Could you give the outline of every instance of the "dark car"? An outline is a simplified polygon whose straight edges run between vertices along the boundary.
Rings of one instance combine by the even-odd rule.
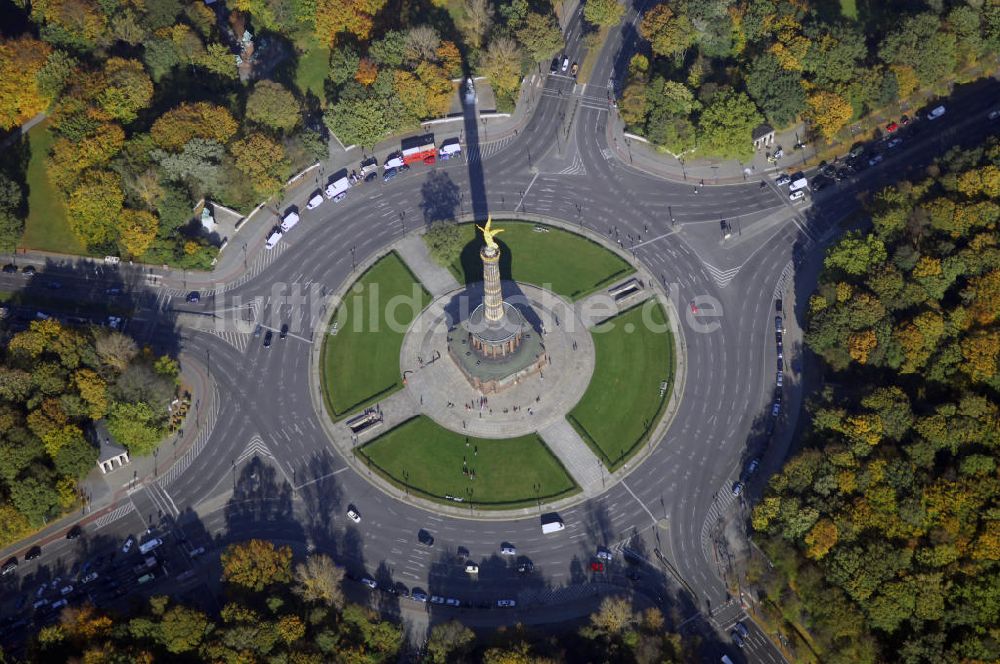
[[[533,562],[524,558],[523,560],[519,561],[517,568],[518,573],[523,574],[531,573],[534,568]]]
[[[83,533],[81,526],[75,525],[66,533],[66,539],[72,540],[78,538]]]
[[[191,291],[186,297],[186,301],[190,303],[200,303],[200,293],[197,291]]]
[[[279,338],[283,340],[287,338],[289,329],[289,327],[287,324],[283,324],[280,329]]]
[[[34,560],[41,556],[42,550],[40,546],[34,546],[26,553],[24,557],[26,561]]]
[[[387,182],[392,179],[398,175],[398,170],[395,168],[384,169],[383,177],[383,181]]]
[[[560,63],[560,59],[561,58],[557,57],[552,60],[550,68],[550,73],[554,73],[558,72]]]
[[[18,270],[16,265],[12,264],[7,264],[3,266],[3,272],[6,273],[16,273]]]
[[[434,538],[431,533],[424,529],[420,529],[418,532],[418,541],[422,544],[426,546],[433,546],[434,542]]]
[[[779,314],[782,312],[783,304],[782,299],[778,297],[775,301],[775,309]]]
[[[36,275],[37,271],[35,267],[31,265],[26,265],[22,270],[23,275],[31,276]]]
[[[365,182],[367,183],[372,182],[377,178],[377,172],[372,172],[365,176],[364,181]]]
[[[263,347],[267,348],[271,345],[273,337],[273,331],[268,330],[264,337],[263,343]]]

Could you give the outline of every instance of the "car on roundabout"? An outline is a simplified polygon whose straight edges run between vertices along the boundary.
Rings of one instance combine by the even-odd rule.
[[[515,556],[517,553],[516,547],[512,544],[506,542],[501,544],[500,551],[500,555]]]
[[[374,579],[369,576],[365,575],[360,579],[361,583],[373,590],[377,589],[378,585]]]
[[[468,563],[465,567],[465,572],[469,574],[478,574],[479,570],[479,566],[474,563]]]
[[[355,523],[358,524],[361,522],[361,516],[355,506],[350,505],[346,513],[348,518]]]
[[[123,554],[128,554],[132,549],[135,544],[135,540],[134,536],[129,536],[123,544],[121,550]]]

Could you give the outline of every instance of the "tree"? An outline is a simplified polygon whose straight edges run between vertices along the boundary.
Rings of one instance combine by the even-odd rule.
[[[197,63],[212,73],[216,74],[225,78],[234,79],[238,78],[238,72],[235,61],[235,57],[225,45],[217,42],[214,42],[207,45],[204,52]],[[189,7],[204,7],[204,5],[194,4]]]
[[[836,133],[849,122],[853,114],[853,110],[849,101],[837,93],[820,91],[809,95],[807,99],[808,111],[807,116],[826,140],[832,140]]]
[[[441,38],[437,31],[429,25],[411,27],[406,33],[404,40],[406,60],[413,63],[437,61],[438,57],[437,52],[441,44]]]
[[[477,49],[481,48],[485,36],[492,25],[494,13],[491,3],[487,0],[462,0],[462,6],[463,12],[458,22],[458,26],[468,45],[472,48]]]
[[[943,32],[941,28],[940,19],[932,13],[927,12],[905,17],[898,28],[887,35],[879,46],[879,54],[882,60],[890,64],[912,67],[921,83],[927,85],[942,79],[955,70],[957,59],[957,44],[955,35]]]
[[[50,43],[72,47],[78,50],[90,50],[104,39],[107,27],[107,16],[96,3],[89,0],[50,0],[31,4],[31,19],[40,26],[40,34],[42,39]]]
[[[147,41],[143,50],[143,60],[149,69],[153,81],[158,82],[176,66],[180,63],[180,58],[172,41],[167,38],[152,38]]]
[[[681,54],[687,50],[694,42],[695,34],[690,21],[686,15],[675,13],[668,4],[664,3],[655,6],[644,14],[643,18],[639,25],[639,34],[650,43],[651,48],[654,54],[668,57]]]
[[[53,144],[51,154],[46,163],[46,167],[54,181],[62,188],[70,187],[81,172],[91,167],[106,165],[124,147],[125,135],[123,129],[117,124],[106,123],[98,125],[85,135],[75,139],[60,136]]]
[[[291,579],[291,566],[292,552],[289,546],[275,547],[272,542],[256,539],[229,545],[222,554],[221,559],[224,581],[258,592],[275,583],[288,583]]]
[[[205,102],[185,103],[165,113],[153,123],[150,133],[156,144],[163,149],[177,151],[194,138],[212,139],[224,145],[237,132],[238,125],[229,112],[224,108]]]
[[[32,475],[21,479],[9,487],[10,499],[16,509],[27,518],[32,525],[41,525],[45,517],[49,516],[57,507],[59,502],[59,497],[53,486],[40,480]]]
[[[374,16],[386,5],[386,0],[316,0],[315,21],[316,35],[322,43],[332,45],[339,33],[346,32],[356,36],[360,42],[367,41],[370,36],[374,23]]]
[[[441,221],[437,221],[430,226],[424,236],[424,240],[428,246],[432,257],[442,266],[452,265],[459,257],[466,243],[461,230],[457,224]]]
[[[826,87],[838,83],[849,82],[855,77],[862,63],[868,54],[864,34],[852,24],[835,24],[815,23],[806,25],[805,33],[809,40],[809,48],[802,61],[804,70],[812,74],[817,85]]]
[[[205,614],[196,610],[181,606],[174,606],[164,613],[159,624],[158,639],[171,654],[179,654],[193,651],[199,647],[211,629],[211,623]]]
[[[102,364],[119,374],[125,371],[129,364],[138,355],[138,349],[134,340],[118,331],[104,328],[95,337],[95,350]]]
[[[773,55],[766,53],[754,58],[746,74],[746,86],[750,95],[770,122],[779,127],[789,126],[806,107],[806,98],[800,76],[794,72],[784,69]]]
[[[247,100],[246,111],[247,118],[253,121],[279,131],[289,132],[300,122],[300,104],[293,94],[280,84],[270,80],[261,80],[256,83]]]
[[[830,248],[824,262],[825,268],[838,269],[850,275],[864,275],[873,267],[884,262],[888,256],[885,245],[880,238],[867,234],[863,239],[858,233],[847,233],[834,247]]]
[[[435,664],[446,664],[450,662],[463,659],[468,654],[475,639],[475,634],[456,619],[432,627],[426,645],[426,650],[431,662]]]
[[[602,600],[599,610],[590,616],[590,626],[580,631],[585,635],[590,637],[599,636],[611,637],[619,635],[632,628],[637,619],[628,600],[620,597],[607,597]]]
[[[359,61],[357,71],[354,77],[357,82],[365,86],[370,86],[376,81],[378,73],[377,65],[371,60],[367,58],[363,58]]]
[[[387,124],[384,113],[384,104],[376,99],[365,99],[361,100],[340,101],[331,106],[324,114],[324,122],[342,144],[346,146],[350,145],[373,146],[385,137]]]
[[[112,118],[128,123],[136,119],[138,111],[149,106],[153,93],[153,84],[140,61],[113,57],[106,60],[101,80],[101,90],[97,96],[97,104]]]
[[[295,583],[293,590],[303,601],[321,603],[338,608],[342,607],[344,603],[344,598],[341,585],[344,575],[344,568],[337,566],[327,555],[319,554],[309,556],[305,563],[298,564],[295,568]]]
[[[237,169],[249,177],[254,190],[260,195],[269,196],[279,191],[290,170],[290,164],[286,158],[283,146],[262,134],[254,132],[243,139],[235,141],[230,149],[235,157]]]
[[[551,58],[563,48],[564,44],[563,36],[555,17],[551,14],[543,14],[535,12],[528,12],[522,25],[517,32],[517,37],[534,61],[541,61]]]
[[[148,404],[141,403],[115,403],[112,407],[107,422],[107,428],[113,437],[127,448],[132,455],[139,456],[148,455],[156,448],[162,436],[162,432],[157,423],[158,419]]]
[[[38,77],[47,63],[53,49],[43,42],[27,37],[0,41],[0,129],[5,131],[20,125],[38,113],[45,111],[52,98],[46,95],[40,87]]]
[[[508,94],[516,90],[520,83],[520,74],[521,52],[515,41],[508,37],[501,36],[492,40],[483,57],[480,68],[483,74],[489,78],[494,88],[499,92]]]
[[[730,159],[749,159],[753,152],[751,137],[752,131],[764,120],[746,93],[724,90],[717,94],[701,115],[698,126],[699,150],[705,154]]]
[[[89,171],[82,176],[78,185],[70,192],[67,207],[69,225],[74,234],[85,246],[92,247],[105,246],[117,236],[116,221],[122,209],[124,198],[120,179],[118,175],[109,171]]]
[[[98,449],[86,441],[81,432],[77,429],[78,435],[73,436],[68,442],[60,447],[53,456],[54,468],[59,475],[71,478],[75,480],[81,479],[95,467],[98,457]]]
[[[160,165],[164,179],[179,181],[199,187],[204,190],[212,190],[219,186],[221,167],[225,154],[225,149],[221,143],[213,139],[195,138],[187,142],[179,152],[169,152],[157,149],[150,152],[150,157]]]
[[[142,210],[124,209],[121,215],[121,224],[118,242],[122,255],[128,257],[139,257],[145,254],[157,236],[158,221],[155,215],[147,211]]]
[[[625,6],[618,0],[586,0],[583,13],[586,20],[593,25],[608,27],[616,25],[620,22],[625,12]]]

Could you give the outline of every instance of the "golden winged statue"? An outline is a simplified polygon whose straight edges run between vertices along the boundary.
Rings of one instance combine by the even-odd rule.
[[[494,236],[504,231],[501,229],[491,230],[491,215],[489,215],[485,226],[477,226],[478,229],[482,231],[485,242],[490,249],[498,249],[498,244],[493,240]]]

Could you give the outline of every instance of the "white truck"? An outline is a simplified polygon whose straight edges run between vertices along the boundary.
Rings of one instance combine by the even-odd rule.
[[[461,152],[461,146],[458,139],[449,139],[444,142],[439,150],[439,154],[438,156],[440,160],[447,160],[453,157],[458,156]]]
[[[328,185],[325,191],[326,198],[338,201],[343,199],[347,191],[351,186],[347,177],[343,177]]]
[[[267,239],[265,244],[265,248],[269,250],[274,248],[280,242],[283,237],[283,233],[276,229]]]
[[[294,212],[289,212],[282,221],[280,225],[280,229],[283,234],[289,231],[298,223],[300,219],[298,214]]]
[[[561,531],[565,528],[564,523],[560,520],[553,520],[542,523],[542,534],[549,534]]]
[[[789,185],[789,192],[793,192],[808,187],[808,179],[800,172],[791,176],[791,181]]]

